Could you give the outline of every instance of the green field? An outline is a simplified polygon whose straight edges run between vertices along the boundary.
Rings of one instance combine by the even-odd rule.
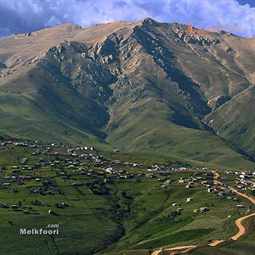
[[[8,145],[0,150],[0,164],[2,168],[0,180],[0,205],[5,204],[9,208],[0,208],[0,228],[2,235],[0,242],[0,254],[23,255],[28,254],[70,255],[97,254],[148,254],[150,250],[162,247],[173,247],[179,245],[207,243],[211,239],[226,239],[235,233],[234,219],[243,214],[245,209],[236,209],[236,201],[219,198],[214,193],[208,193],[205,187],[196,184],[190,189],[185,188],[185,184],[179,183],[180,179],[186,180],[199,175],[205,178],[206,172],[189,170],[164,174],[153,174],[147,171],[153,164],[153,158],[145,159],[146,155],[138,156],[136,160],[134,155],[123,154],[118,156],[120,161],[115,168],[128,178],[119,178],[103,171],[108,166],[118,159],[117,153],[106,156],[101,166],[89,159],[79,160],[75,159],[70,156],[54,155],[49,152],[36,155],[31,155],[36,149]],[[20,228],[45,228],[50,224],[59,224],[59,236],[29,236],[19,235]],[[15,176],[31,176],[33,178],[20,182],[9,179]],[[193,212],[202,207],[208,207],[209,211],[205,213]],[[240,245],[251,242],[252,236],[241,242],[234,245]],[[38,166],[38,162],[51,162],[51,165]],[[126,163],[135,162],[144,164],[136,167]],[[67,206],[58,209],[57,204],[63,203]],[[23,158],[28,158],[25,165],[20,163]],[[73,160],[74,165],[67,164],[65,160]],[[37,189],[41,189],[40,193],[32,193]],[[186,202],[186,198],[191,198],[190,202]],[[49,210],[53,210],[54,214],[49,214]],[[161,164],[166,161],[162,157]],[[232,245],[225,248],[231,250]],[[199,254],[205,254],[202,249]],[[3,185],[8,181],[9,185]],[[244,201],[245,206],[249,205]],[[58,150],[54,146],[53,150]]]

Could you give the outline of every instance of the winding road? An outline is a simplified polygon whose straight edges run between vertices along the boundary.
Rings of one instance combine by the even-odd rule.
[[[185,254],[199,247],[197,246],[199,245],[191,245],[187,246],[179,246],[171,248],[160,248],[153,251],[151,255],[159,255],[163,253],[161,252],[167,252],[168,255],[172,255]],[[229,240],[237,241],[238,240],[247,233],[247,230],[245,225],[244,224],[245,221],[253,217],[255,217],[255,212],[248,215],[238,218],[235,222],[236,227],[238,228],[238,232],[236,234],[229,238]],[[254,205],[255,205],[255,198],[248,195],[244,193],[242,193],[232,187],[229,187],[230,191],[231,191],[237,195],[246,199]],[[213,171],[213,175],[214,175],[213,181],[214,185],[223,185],[223,183],[218,179],[220,179],[220,175],[217,171]],[[213,247],[215,247],[227,241],[225,240],[212,240],[208,245],[208,246]]]
[[[235,221],[235,225],[236,225],[239,231],[235,235],[230,238],[231,239],[235,241],[242,237],[243,236],[247,233],[247,231],[244,225],[244,221],[245,221],[250,218],[255,216],[255,213],[253,213],[248,215],[247,215],[240,218]],[[248,200],[254,205],[255,205],[255,198],[252,197],[247,195],[248,194],[241,193],[235,189],[234,188],[230,188],[231,191],[236,194]]]

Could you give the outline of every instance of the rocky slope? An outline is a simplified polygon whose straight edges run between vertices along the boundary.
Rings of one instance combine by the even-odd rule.
[[[255,40],[241,38],[225,32],[214,33],[179,24],[171,24],[159,23],[151,19],[146,19],[140,22],[132,23],[119,22],[99,25],[84,29],[80,27],[68,24],[27,34],[11,36],[0,40],[0,133],[26,138],[75,143],[93,143],[108,144],[126,151],[151,151],[199,161],[208,161],[214,163],[245,161],[244,157],[239,154],[240,150],[252,156],[255,152],[253,131],[255,114],[249,110],[253,106],[255,74]]]

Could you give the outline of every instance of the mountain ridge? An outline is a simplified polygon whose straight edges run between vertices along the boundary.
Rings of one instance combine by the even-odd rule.
[[[76,143],[108,144],[124,151],[150,151],[167,155],[171,154],[193,160],[227,164],[234,158],[243,161],[248,160],[237,153],[242,150],[253,156],[253,149],[249,142],[242,142],[242,138],[221,131],[224,124],[220,119],[222,109],[227,109],[230,113],[236,107],[227,107],[246,91],[250,91],[255,80],[255,67],[251,64],[255,56],[255,40],[241,38],[225,32],[217,33],[198,29],[188,25],[160,23],[148,18],[142,21],[133,23],[125,22],[111,23],[84,28],[67,24],[27,34],[11,36],[0,40],[0,78],[0,116],[2,120],[0,127],[1,133],[18,137]],[[236,151],[223,140],[225,140],[237,147]]]

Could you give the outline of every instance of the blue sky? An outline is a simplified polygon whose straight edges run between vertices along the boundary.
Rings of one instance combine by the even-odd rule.
[[[138,20],[147,17],[151,17],[159,21],[187,23],[198,27],[223,29],[247,37],[255,36],[255,0],[0,0],[0,36],[16,33],[31,31],[50,26],[63,23],[70,22],[84,26],[118,20]]]

